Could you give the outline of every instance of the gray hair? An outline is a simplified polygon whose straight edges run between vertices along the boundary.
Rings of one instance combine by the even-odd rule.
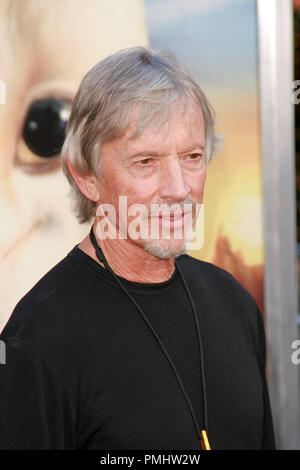
[[[207,164],[217,150],[219,140],[214,131],[214,112],[212,108],[200,87],[171,53],[164,51],[157,52],[140,46],[122,50],[106,58],[93,67],[85,76],[74,99],[71,113],[66,130],[66,137],[61,153],[62,169],[70,184],[73,209],[80,223],[88,222],[96,214],[96,203],[82,194],[68,169],[66,162],[67,157],[75,169],[79,174],[94,174],[97,178],[101,178],[100,166],[101,144],[105,143],[120,137],[125,133],[132,119],[133,111],[138,108],[139,112],[137,127],[136,131],[131,138],[137,138],[149,124],[160,126],[168,121],[171,105],[184,98],[185,104],[190,97],[200,107],[204,116],[206,144],[205,155]]]

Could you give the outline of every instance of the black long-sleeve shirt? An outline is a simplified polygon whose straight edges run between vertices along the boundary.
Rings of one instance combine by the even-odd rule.
[[[188,406],[169,363],[139,312],[107,270],[76,246],[70,253],[45,275],[19,302],[0,336],[6,345],[6,364],[0,364],[0,449],[200,449],[200,444]],[[272,419],[265,376],[265,338],[262,318],[252,297],[231,275],[215,266],[184,255],[178,258],[196,306],[203,342],[208,414],[208,436],[212,449],[275,449]],[[199,423],[203,424],[203,401],[199,352],[192,310],[177,269],[168,281],[152,285],[121,280],[142,308],[171,356],[186,388]]]

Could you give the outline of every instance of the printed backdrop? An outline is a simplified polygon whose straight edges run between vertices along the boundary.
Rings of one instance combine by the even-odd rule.
[[[205,199],[205,239],[203,248],[191,255],[214,263],[231,272],[254,296],[261,309],[263,305],[263,262],[261,172],[258,112],[256,21],[255,0],[122,0],[50,0],[11,1],[0,0],[0,79],[6,85],[6,103],[0,105],[0,211],[2,219],[0,234],[0,330],[4,325],[18,300],[58,261],[88,233],[89,225],[79,225],[70,211],[67,183],[61,172],[58,155],[46,155],[28,147],[24,132],[26,120],[34,105],[40,99],[50,99],[63,108],[64,117],[84,74],[97,62],[109,54],[126,47],[149,44],[156,49],[169,49],[179,57],[199,82],[215,109],[218,122],[218,132],[225,137],[222,151],[209,166]]]
[[[222,149],[209,166],[204,200],[205,228],[204,247],[197,252],[193,251],[191,255],[203,260],[210,261],[232,273],[253,295],[262,311],[263,309],[263,241],[262,216],[262,187],[259,114],[257,40],[256,0],[145,0],[150,45],[156,49],[169,49],[182,61],[197,80],[208,97],[216,113],[218,134],[223,135],[224,140]]]

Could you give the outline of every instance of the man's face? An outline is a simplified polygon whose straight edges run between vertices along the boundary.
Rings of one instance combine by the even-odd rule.
[[[100,204],[109,203],[115,207],[117,231],[119,227],[119,216],[124,217],[124,213],[119,215],[119,207],[120,196],[126,196],[128,209],[134,204],[142,204],[146,211],[140,210],[142,224],[140,229],[144,237],[135,239],[129,229],[127,233],[128,241],[161,258],[168,258],[177,256],[186,250],[186,234],[183,227],[196,218],[195,206],[202,202],[206,174],[205,155],[205,129],[203,115],[199,107],[192,103],[188,103],[185,112],[179,104],[174,107],[167,125],[156,129],[150,126],[145,129],[140,137],[130,140],[136,129],[136,123],[132,122],[123,137],[102,145],[101,156],[101,171],[102,179],[99,183],[100,200],[97,205],[97,214]],[[176,203],[177,210],[173,213],[167,210],[156,214],[150,209],[158,205],[164,204],[166,209]],[[127,225],[129,228],[135,215],[136,220],[137,213],[126,213]],[[151,225],[159,228],[159,234],[154,237]]]

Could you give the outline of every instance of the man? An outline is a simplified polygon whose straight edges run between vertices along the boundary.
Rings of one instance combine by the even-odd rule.
[[[102,60],[84,78],[74,101],[62,154],[63,169],[71,185],[74,209],[81,223],[94,219],[91,232],[33,287],[17,305],[1,336],[6,343],[7,363],[1,367],[0,443],[2,448],[56,449],[275,449],[272,420],[265,375],[265,344],[263,322],[254,300],[229,274],[213,265],[183,255],[189,243],[203,196],[207,165],[216,147],[212,109],[201,89],[172,56],[142,48],[130,48]]]

